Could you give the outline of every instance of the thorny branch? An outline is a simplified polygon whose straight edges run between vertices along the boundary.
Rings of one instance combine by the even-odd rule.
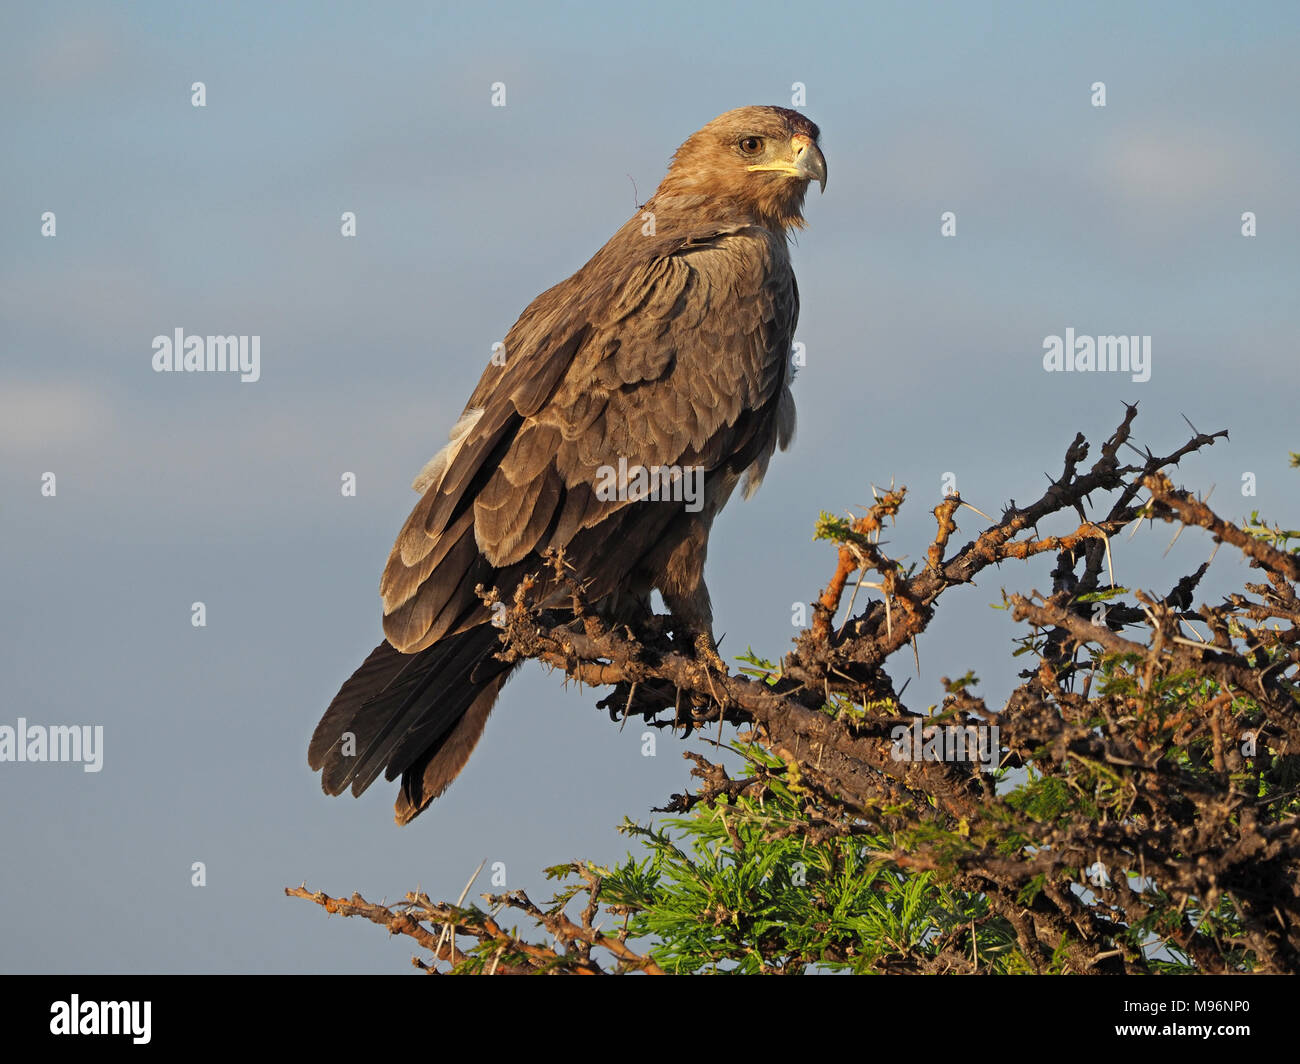
[[[813,620],[776,671],[761,676],[722,675],[670,640],[671,618],[652,618],[638,628],[605,624],[558,553],[549,562],[572,592],[571,611],[538,608],[527,582],[518,589],[501,631],[504,659],[539,659],[582,683],[615,687],[599,704],[615,719],[639,715],[651,726],[690,730],[720,720],[752,726],[750,737],[783,759],[809,800],[808,819],[799,828],[811,842],[868,831],[904,839],[888,857],[899,869],[939,871],[960,888],[987,896],[991,917],[1005,921],[1032,971],[1150,972],[1151,956],[1127,931],[1149,927],[1159,904],[1177,905],[1178,918],[1151,933],[1207,973],[1234,970],[1225,957],[1251,954],[1257,971],[1300,972],[1300,824],[1278,792],[1295,771],[1300,728],[1296,679],[1300,658],[1300,560],[1216,515],[1206,503],[1174,487],[1166,472],[1227,433],[1199,433],[1167,456],[1137,450],[1129,440],[1137,407],[1131,406],[1090,467],[1088,443],[1078,434],[1042,496],[1024,507],[1013,503],[970,542],[948,554],[961,498],[952,494],[934,509],[938,529],[921,565],[909,570],[880,550],[879,533],[905,502],[906,488],[891,490],[839,531],[836,572],[815,603]],[[1033,626],[1027,642],[1039,659],[997,713],[956,681],[936,720],[1000,725],[1002,770],[1029,771],[1029,781],[1055,780],[1089,800],[1048,817],[1030,803],[1008,802],[1006,784],[967,762],[894,759],[891,732],[918,716],[901,701],[884,664],[927,628],[939,597],[996,564],[1055,553],[1052,593],[1007,596],[1014,620]],[[1267,579],[1215,606],[1191,604],[1208,562],[1164,596],[1110,589],[1115,534],[1140,520],[1198,527],[1241,552]],[[595,970],[591,948],[606,947],[617,970],[656,971],[654,962],[553,911],[543,912],[517,892],[490,901],[517,907],[545,926],[562,950],[537,952],[480,914],[411,899],[399,914],[303,893],[323,904],[351,908],[404,934],[422,922],[451,925],[497,951],[496,970]],[[740,780],[695,754],[698,793],[674,796],[670,811],[761,793],[781,771]],[[976,971],[956,929],[930,950],[905,949],[883,962],[883,971]],[[880,594],[835,629],[843,595],[854,575]],[[1039,523],[1068,511],[1079,524],[1063,534],[1040,536]],[[431,947],[428,934],[416,938],[440,960],[450,960],[447,942]],[[1110,497],[1105,514],[1087,514],[1097,494]],[[949,832],[939,845],[918,827]],[[1134,465],[1120,461],[1124,447],[1140,456]],[[587,881],[594,913],[598,885]]]
[[[434,964],[413,957],[413,964],[429,974],[440,974],[436,961],[481,974],[606,974],[592,956],[593,949],[603,949],[613,956],[612,971],[663,974],[657,963],[626,945],[626,934],[605,934],[592,921],[599,913],[600,877],[585,865],[575,864],[569,868],[583,879],[590,901],[576,923],[559,907],[543,911],[521,889],[500,895],[482,895],[491,913],[472,907],[432,902],[424,892],[408,892],[403,901],[392,906],[368,902],[356,892],[348,901],[308,890],[305,884],[297,888],[285,888],[285,895],[313,901],[330,913],[363,917],[386,927],[391,934],[407,934],[433,955]],[[501,924],[496,916],[505,908],[517,909],[548,930],[553,944],[549,946],[529,943]],[[458,935],[475,941],[468,952],[457,944]]]

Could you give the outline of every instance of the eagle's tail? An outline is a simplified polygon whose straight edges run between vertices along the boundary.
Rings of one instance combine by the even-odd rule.
[[[397,822],[404,825],[444,791],[461,771],[478,741],[495,700],[514,667],[492,657],[499,644],[499,631],[489,623],[444,638],[417,654],[402,654],[386,641],[378,646],[340,689],[317,726],[309,746],[309,766],[322,772],[322,787],[327,794],[338,794],[349,787],[358,796],[386,769],[386,779],[403,778],[395,809]]]

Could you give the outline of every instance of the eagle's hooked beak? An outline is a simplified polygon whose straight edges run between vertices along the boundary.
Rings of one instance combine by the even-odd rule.
[[[790,141],[791,161],[772,164],[758,164],[747,167],[751,171],[775,171],[805,180],[817,180],[823,193],[827,182],[827,170],[823,154],[811,138],[803,134],[796,134]]]
[[[824,156],[816,144],[807,136],[799,134],[792,138],[791,145],[796,174],[808,180],[817,179],[823,194],[827,183],[827,170]]]

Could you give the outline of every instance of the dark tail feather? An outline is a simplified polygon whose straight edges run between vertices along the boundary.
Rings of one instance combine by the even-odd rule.
[[[433,748],[420,755],[417,761],[403,771],[401,787],[395,806],[395,819],[398,824],[406,824],[443,793],[464,767],[479,739],[501,688],[510,675],[507,670],[483,688],[451,731],[445,733]]]
[[[342,687],[317,726],[307,752],[311,768],[322,771],[322,787],[328,794],[338,794],[350,786],[355,795],[361,794],[383,770],[389,780],[404,776],[397,807],[397,822],[406,823],[446,789],[465,764],[479,738],[496,697],[513,668],[491,656],[499,646],[498,631],[488,624],[447,637],[418,654],[401,654],[386,641],[376,648]]]

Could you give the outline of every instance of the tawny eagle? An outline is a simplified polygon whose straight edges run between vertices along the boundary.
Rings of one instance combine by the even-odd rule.
[[[800,303],[786,245],[789,231],[804,224],[801,211],[809,181],[827,182],[818,126],[792,109],[747,106],[721,115],[683,142],[653,197],[578,272],[535,298],[511,328],[441,450],[414,480],[421,498],[400,532],[381,579],[385,638],[340,690],[314,732],[308,758],[328,794],[362,793],[382,771],[401,780],[395,820],[406,824],[447,788],[465,764],[513,667],[495,657],[500,633],[475,587],[496,587],[507,603],[521,578],[540,573],[540,594],[547,588],[543,550],[559,547],[592,601],[608,616],[629,617],[648,610],[651,590],[658,589],[672,614],[674,632],[716,665],[711,606],[703,575],[710,524],[740,481],[746,498],[758,487],[775,447],[787,447],[795,427],[789,356]],[[657,491],[627,490],[644,470],[658,471]]]

